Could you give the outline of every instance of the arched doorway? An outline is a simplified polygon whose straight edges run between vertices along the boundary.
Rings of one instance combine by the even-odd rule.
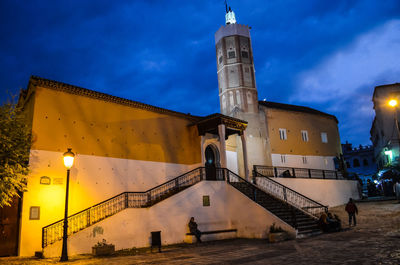
[[[205,157],[206,179],[209,180],[216,180],[216,168],[219,167],[219,153],[217,148],[211,144],[207,146],[205,150]]]

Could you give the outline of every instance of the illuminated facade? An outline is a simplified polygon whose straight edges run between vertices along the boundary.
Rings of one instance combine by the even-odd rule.
[[[293,235],[310,232],[307,227],[300,231],[296,224],[272,213],[265,202],[247,194],[243,187],[268,193],[242,179],[252,180],[251,170],[254,165],[297,167],[321,169],[335,169],[333,158],[341,153],[337,121],[334,116],[305,107],[262,101],[258,101],[249,28],[236,23],[234,13],[229,8],[226,15],[226,26],[221,27],[215,34],[221,107],[221,113],[202,117],[185,114],[105,94],[68,84],[32,76],[26,89],[21,92],[19,103],[26,111],[33,134],[33,143],[30,153],[30,173],[28,177],[27,190],[23,195],[20,225],[19,256],[32,256],[35,251],[43,250],[45,256],[59,256],[61,252],[62,223],[66,182],[66,169],[62,162],[63,153],[70,147],[75,154],[75,161],[70,173],[68,242],[70,254],[88,253],[97,242],[106,239],[118,249],[149,246],[150,231],[162,231],[163,244],[187,242],[187,219],[194,215],[202,230],[231,231],[215,235],[212,240],[232,237],[265,238],[268,226],[275,223]],[[299,189],[314,200],[329,206],[341,205],[349,197],[356,197],[356,185],[345,180],[286,179],[291,189]],[[297,207],[275,198],[284,207]],[[313,225],[315,216],[307,215]],[[302,209],[297,214],[306,215]],[[308,198],[302,197],[308,204]]]
[[[389,105],[390,100],[396,99],[398,102],[400,94],[400,86],[399,82],[394,84],[388,84],[375,87],[372,99],[374,105],[375,117],[370,132],[373,145],[375,159],[379,170],[386,166],[395,165],[399,164],[399,141],[400,137],[399,126],[399,114],[398,105],[392,106]]]
[[[221,27],[215,34],[217,68],[221,113],[248,121],[248,126],[245,133],[248,150],[250,150],[247,168],[251,168],[255,165],[264,165],[293,168],[307,168],[325,170],[336,170],[334,160],[339,160],[342,155],[338,127],[338,121],[335,116],[307,107],[264,101],[258,101],[252,46],[251,45],[250,30],[249,26],[237,24],[234,13],[229,8],[226,15],[226,25]],[[243,176],[245,171],[240,159],[242,152],[238,143],[242,140],[236,136],[232,136],[227,143],[230,148],[229,152],[230,164],[234,165],[239,164],[238,172]]]

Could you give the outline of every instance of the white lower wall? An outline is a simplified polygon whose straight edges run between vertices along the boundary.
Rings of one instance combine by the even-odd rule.
[[[146,247],[150,246],[151,231],[161,231],[162,244],[184,243],[188,229],[188,223],[191,216],[195,217],[200,229],[204,231],[234,228],[238,229],[237,235],[230,233],[223,233],[214,235],[204,236],[204,240],[228,238],[235,236],[249,238],[266,238],[269,226],[275,223],[291,233],[295,233],[294,229],[254,202],[225,182],[203,181],[149,208],[139,209],[127,209],[69,237],[68,242],[69,255],[91,253],[91,247],[104,239],[109,243],[115,244],[116,250],[135,247]],[[45,257],[60,256],[62,242],[60,241],[44,249]],[[202,206],[204,194],[210,196],[210,206]]]
[[[304,156],[300,155],[282,154],[271,154],[272,160],[272,166],[280,167],[303,168],[307,168],[327,170],[335,170],[334,159],[336,157],[330,156]],[[307,163],[303,163],[303,157],[307,157],[306,158]],[[282,156],[285,156],[285,162],[282,162]]]
[[[358,190],[357,186],[358,182],[353,180],[341,180],[319,179],[313,179],[279,178],[273,178],[273,180],[278,182],[294,190],[299,193],[316,201],[322,204],[327,206],[332,207],[344,204],[348,202],[349,198],[360,199]]]
[[[73,214],[126,191],[145,191],[200,166],[202,163],[190,165],[147,161],[132,160],[76,154],[74,166],[71,168],[69,198],[69,215]],[[66,170],[63,164],[63,152],[55,152],[39,150],[32,150],[30,156],[30,167],[31,171],[28,177],[27,191],[23,193],[22,204],[20,247],[19,256],[31,256],[41,248],[42,227],[62,219],[64,217]],[[31,206],[40,207],[40,216],[38,220],[30,220],[29,215]],[[50,185],[39,184],[42,176],[50,177]]]
[[[226,151],[227,163],[227,168],[233,172],[237,174],[239,174],[238,171],[238,161],[237,152],[231,151]]]

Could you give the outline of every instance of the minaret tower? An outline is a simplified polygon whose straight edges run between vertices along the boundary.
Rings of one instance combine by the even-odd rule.
[[[255,75],[249,27],[245,25],[237,24],[234,12],[226,6],[226,16],[225,14],[226,25],[221,27],[215,34],[215,38],[219,92],[221,113],[227,115],[237,117],[237,113],[258,113],[258,99],[255,79]]]

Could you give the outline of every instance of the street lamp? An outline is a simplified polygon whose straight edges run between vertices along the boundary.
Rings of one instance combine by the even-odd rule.
[[[398,101],[397,99],[391,99],[388,101],[388,105],[393,108],[394,108],[395,112],[394,113],[394,118],[397,131],[398,137],[398,141],[400,138],[400,133],[398,121],[397,115],[398,115],[397,111]]]
[[[65,208],[64,222],[63,231],[63,237],[62,252],[60,261],[68,261],[67,241],[68,235],[68,202],[69,186],[69,182],[70,170],[73,165],[75,155],[71,150],[71,148],[68,148],[67,153],[66,151],[63,155],[64,159],[64,164],[67,169],[66,191]]]
[[[388,101],[388,105],[392,107],[396,107],[398,105],[398,101],[396,99],[392,99]]]

